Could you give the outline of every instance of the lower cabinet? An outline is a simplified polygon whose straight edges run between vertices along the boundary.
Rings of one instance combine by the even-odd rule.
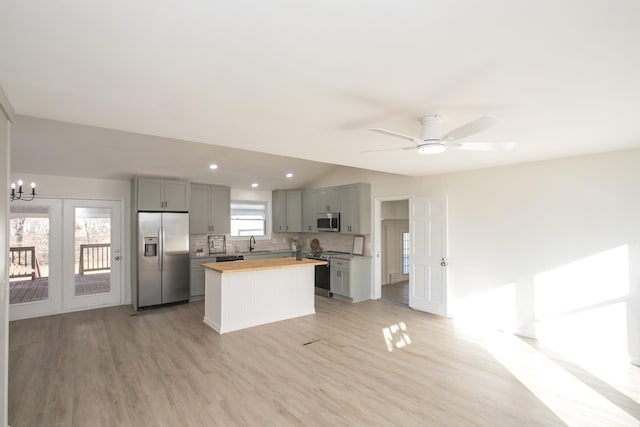
[[[192,258],[190,261],[190,301],[195,301],[204,299],[205,289],[205,268],[200,265],[204,263],[216,262],[216,257],[201,257],[199,258]]]
[[[366,257],[340,258],[332,257],[330,261],[330,290],[333,294],[334,298],[350,302],[358,302],[370,299],[371,291],[371,257]]]

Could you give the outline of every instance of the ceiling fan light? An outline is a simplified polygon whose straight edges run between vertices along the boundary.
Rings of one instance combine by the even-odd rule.
[[[440,144],[422,144],[424,145],[419,146],[417,150],[419,154],[436,154],[444,152],[446,149],[444,145]]]

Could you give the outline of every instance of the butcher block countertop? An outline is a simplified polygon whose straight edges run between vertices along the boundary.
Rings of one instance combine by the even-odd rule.
[[[304,259],[297,261],[294,256],[287,258],[264,259],[256,260],[249,260],[226,262],[205,263],[200,265],[205,268],[222,273],[244,272],[253,271],[275,269],[305,266],[326,265],[327,261],[302,258]]]

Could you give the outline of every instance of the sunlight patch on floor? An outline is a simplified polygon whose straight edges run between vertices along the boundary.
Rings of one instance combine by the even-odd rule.
[[[564,422],[569,426],[579,427],[612,425],[619,426],[638,426],[638,420],[630,415],[533,348],[512,335],[498,332],[486,333],[483,345],[486,350]]]
[[[382,329],[382,332],[388,351],[391,352],[393,351],[394,347],[399,349],[411,344],[411,339],[407,332],[407,327],[404,322],[400,322],[397,324],[391,325]]]

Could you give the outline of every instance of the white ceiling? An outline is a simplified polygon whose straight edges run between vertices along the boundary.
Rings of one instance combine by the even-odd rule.
[[[309,2],[289,0],[223,2],[150,0],[95,2],[79,0],[41,1],[3,2],[0,8],[0,83],[18,114],[329,163],[415,176],[630,148],[640,147],[640,25],[640,4],[637,0],[489,1],[335,1]],[[505,153],[451,152],[428,156],[409,151],[366,153],[362,151],[406,146],[407,142],[367,131],[367,127],[383,127],[410,134],[419,133],[419,116],[435,113],[445,115],[445,131],[485,114],[499,115],[501,124],[477,136],[474,140],[519,142],[515,149]]]

